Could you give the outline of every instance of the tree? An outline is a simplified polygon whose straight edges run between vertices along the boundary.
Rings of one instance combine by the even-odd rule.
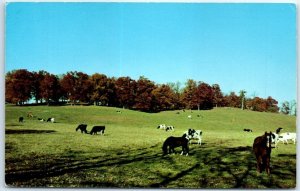
[[[216,107],[221,106],[223,105],[223,101],[224,97],[222,93],[219,85],[218,84],[214,84],[212,85],[213,97],[213,105]]]
[[[239,96],[241,100],[241,109],[244,110],[245,106],[245,99],[246,91],[245,90],[241,90],[239,93],[241,94]]]
[[[278,102],[279,101],[277,101],[270,96],[268,96],[267,100],[266,98],[267,110],[269,112],[278,113],[279,109],[278,105],[277,107]]]
[[[182,91],[180,87],[181,87],[181,83],[177,81],[176,83],[167,83],[167,87],[168,85],[174,93],[174,99],[173,101],[174,105],[174,109],[178,109],[182,107],[183,104],[180,102],[180,98],[181,94]]]
[[[115,82],[116,92],[116,96],[120,107],[127,108],[132,108],[132,107],[134,104],[134,102],[136,94],[136,81],[132,79],[129,77],[119,77]]]
[[[213,91],[210,85],[207,84],[203,82],[199,82],[199,86],[198,84],[197,88],[195,92],[195,95],[193,99],[197,102],[197,106],[198,110],[203,109],[212,109],[213,107]]]
[[[263,99],[259,97],[257,97],[253,98],[253,99],[249,101],[249,106],[253,111],[257,111],[262,112],[267,111],[267,102]]]
[[[194,99],[196,93],[197,85],[196,81],[192,80],[193,79],[188,79],[186,83],[186,85],[183,91],[181,99],[182,104],[188,109],[190,109],[197,108],[198,104],[197,100]]]
[[[292,115],[296,116],[297,108],[297,104],[295,100],[292,100],[290,103],[290,115]]]
[[[240,101],[239,97],[234,93],[236,92],[230,92],[230,94],[225,96],[224,98],[226,103],[225,105],[229,107],[240,107]]]
[[[14,103],[17,105],[22,105],[27,101],[32,98],[32,90],[33,84],[32,73],[24,69],[19,69],[21,70],[17,70],[10,72],[9,71],[6,75],[5,82],[5,89],[6,93],[5,96],[5,100],[10,103]]]
[[[133,107],[133,108],[141,111],[152,112],[154,111],[154,103],[153,105],[154,99],[154,95],[153,97],[152,91],[156,88],[154,83],[146,78],[142,76],[141,76],[137,82],[136,87],[136,92],[135,103]]]
[[[45,76],[45,75],[49,74],[49,73],[43,70],[42,70],[38,72],[32,72],[32,80],[33,78],[32,87],[32,94],[35,99],[37,105],[38,103],[39,100],[42,104],[42,93],[43,93],[41,89],[41,83],[43,80]]]
[[[175,94],[170,87],[170,86],[163,84],[164,85],[160,85],[153,90],[152,93],[154,97],[155,101],[154,104],[154,110],[157,111],[168,110],[173,109],[175,108],[176,100]]]
[[[103,105],[107,103],[108,101],[108,99],[106,95],[106,86],[108,79],[106,75],[102,74],[100,74],[96,73],[91,76],[90,80],[93,87],[93,89],[91,97],[91,101],[95,102],[94,103],[94,105]]]
[[[286,115],[290,114],[290,110],[291,112],[290,107],[290,106],[288,101],[286,101],[282,103],[281,112]]]
[[[43,78],[43,79],[40,83],[40,88],[41,92],[40,94],[41,98],[45,99],[48,105],[49,105],[51,101],[58,103],[60,98],[61,97],[62,97],[61,87],[60,86],[59,79],[55,75],[47,73]]]
[[[74,71],[76,72],[69,72],[65,75],[61,81],[61,85],[64,92],[66,92],[66,95],[69,100],[74,104],[78,101],[87,102],[89,102],[91,95],[92,88],[91,83],[89,80],[89,76],[87,74],[80,72]]]

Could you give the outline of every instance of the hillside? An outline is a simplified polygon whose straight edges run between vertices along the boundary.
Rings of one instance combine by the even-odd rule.
[[[271,179],[264,174],[257,176],[255,166],[255,160],[251,149],[254,138],[261,135],[266,131],[275,131],[278,127],[282,127],[284,131],[296,132],[296,117],[277,114],[256,112],[230,108],[220,108],[204,111],[169,111],[157,113],[146,113],[118,108],[93,106],[72,106],[50,107],[44,106],[26,107],[6,106],[6,184],[19,186],[98,187],[144,187],[227,188],[239,187],[256,188],[277,188],[281,187],[290,188],[295,186],[296,180],[296,146],[292,144],[286,145],[281,144],[272,152],[274,173]],[[203,145],[190,144],[190,156],[173,155],[162,157],[161,145],[168,136],[181,136],[188,128],[201,129],[203,133]],[[106,125],[105,136],[84,134],[74,131],[79,123],[87,123],[89,131],[95,125]],[[174,125],[176,130],[168,132],[156,128],[159,124]],[[48,118],[54,116],[56,123],[39,122],[37,118]],[[35,117],[30,119],[26,117],[27,112],[32,112]],[[24,123],[17,122],[20,116],[24,116]],[[252,133],[244,132],[244,128],[253,129]],[[275,178],[283,176],[287,177],[285,181]],[[188,119],[187,115],[192,115],[192,119]],[[287,167],[281,164],[289,164]]]

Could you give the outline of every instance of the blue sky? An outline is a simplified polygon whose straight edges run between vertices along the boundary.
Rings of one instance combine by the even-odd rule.
[[[88,74],[101,73],[111,77],[129,76],[134,79],[138,79],[142,75],[157,83],[178,82],[185,83],[188,78],[212,84],[218,83],[225,94],[233,90],[237,93],[242,89],[246,90],[248,98],[254,95],[265,98],[271,96],[280,102],[296,99],[296,7],[292,4],[233,4],[175,3],[8,3],[6,7],[5,72],[17,69],[27,69],[31,71],[45,70],[54,74],[64,74],[69,71],[81,71]]]

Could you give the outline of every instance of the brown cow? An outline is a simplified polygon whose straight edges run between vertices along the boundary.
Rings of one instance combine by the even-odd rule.
[[[255,138],[253,145],[253,150],[256,157],[257,165],[257,170],[260,174],[264,168],[269,176],[270,174],[270,164],[271,152],[272,146],[271,148],[272,139],[276,138],[275,137],[273,133],[272,135],[272,132],[267,133],[266,131],[265,134],[261,136]]]

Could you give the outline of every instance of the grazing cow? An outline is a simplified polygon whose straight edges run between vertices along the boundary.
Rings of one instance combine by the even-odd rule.
[[[249,132],[254,132],[250,129],[244,129],[244,131]]]
[[[277,127],[276,134],[277,134],[281,133],[279,132],[284,128],[279,127],[278,129]]]
[[[47,122],[51,122],[54,123],[55,121],[55,119],[53,118],[49,118],[48,117]]]
[[[175,137],[171,136],[167,138],[163,144],[162,151],[163,149],[163,155],[174,153],[175,153],[175,151],[174,149],[181,146],[182,148],[181,156],[185,151],[187,157],[189,153],[188,140],[187,136],[185,134],[181,137]]]
[[[192,115],[188,115],[188,119],[192,119]]]
[[[38,118],[39,121],[43,122],[46,121],[42,118]]]
[[[87,124],[82,124],[78,125],[78,127],[76,129],[76,131],[80,129],[82,134],[83,132],[87,134]]]
[[[164,130],[169,131],[173,131],[174,130],[174,126],[166,126],[166,129]]]
[[[272,141],[275,137],[273,133],[271,132],[267,133],[266,131],[265,134],[254,139],[253,148],[254,153],[256,158],[257,164],[257,172],[261,173],[264,168],[269,176],[270,174],[270,164],[271,152],[272,146],[271,148]]]
[[[161,124],[156,128],[159,129],[166,129],[166,125],[165,124]]]
[[[19,122],[24,122],[24,117],[19,117]]]
[[[118,113],[121,113],[121,111],[119,110],[115,111]]]
[[[287,133],[283,133],[279,134],[278,139],[278,141],[282,141],[284,143],[288,144],[288,140],[293,140],[293,141],[295,145],[296,139],[296,133],[286,132]]]
[[[93,134],[95,135],[98,133],[96,132],[100,132],[101,136],[102,135],[104,134],[105,126],[94,126],[91,131],[90,134],[93,135]]]
[[[198,140],[197,144],[198,143],[200,146],[202,143],[202,132],[201,130],[189,129],[183,133],[186,134],[188,136],[189,140],[194,139]],[[191,144],[191,141],[188,142]]]

